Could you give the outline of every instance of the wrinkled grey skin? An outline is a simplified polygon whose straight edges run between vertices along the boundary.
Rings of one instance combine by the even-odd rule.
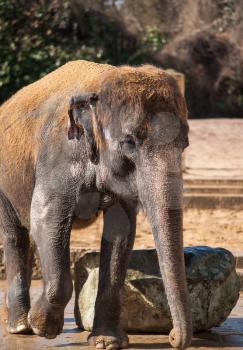
[[[128,338],[119,326],[120,304],[119,296],[125,277],[128,261],[134,241],[136,224],[136,216],[139,208],[143,207],[151,223],[160,265],[173,320],[174,329],[170,336],[171,345],[184,350],[190,344],[192,331],[190,313],[187,299],[182,242],[182,188],[181,157],[183,150],[187,144],[187,129],[183,129],[180,117],[161,112],[160,116],[150,116],[150,126],[146,135],[138,138],[140,125],[137,118],[121,118],[119,123],[114,119],[99,132],[103,132],[103,145],[98,152],[91,121],[95,116],[97,97],[93,93],[74,97],[70,103],[70,122],[68,134],[64,130],[59,134],[56,146],[53,145],[47,126],[44,135],[45,141],[38,155],[37,164],[35,171],[35,185],[31,205],[30,225],[31,235],[38,249],[41,261],[44,285],[41,297],[30,309],[29,288],[30,284],[32,251],[27,230],[21,223],[18,214],[4,192],[0,190],[0,231],[5,233],[3,237],[9,286],[7,298],[9,313],[8,329],[12,333],[24,333],[31,329],[38,335],[53,338],[62,331],[64,319],[64,309],[71,297],[73,288],[70,272],[69,247],[70,233],[73,220],[77,217],[84,220],[93,219],[102,209],[104,213],[104,227],[101,248],[100,275],[98,293],[95,308],[95,316],[93,332],[89,337],[89,343],[99,348],[114,348],[127,346]],[[80,132],[79,123],[83,125],[84,133]]]

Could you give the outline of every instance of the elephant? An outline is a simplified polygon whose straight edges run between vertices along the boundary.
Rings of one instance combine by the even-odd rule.
[[[185,274],[182,231],[183,221],[183,186],[181,160],[183,151],[188,145],[188,114],[185,101],[174,78],[160,68],[148,64],[136,67],[100,64],[82,60],[69,62],[35,82],[21,89],[0,107],[0,234],[3,242],[7,277],[7,288],[6,301],[8,312],[8,332],[13,333],[33,333],[46,338],[55,338],[62,330],[64,322],[64,310],[71,297],[73,289],[70,267],[70,232],[73,224],[88,225],[102,212],[104,222],[101,249],[99,281],[93,330],[88,339],[89,344],[99,348],[114,349],[128,346],[128,338],[119,323],[120,309],[120,297],[128,263],[135,237],[137,212],[143,209],[151,225],[173,324],[169,339],[172,346],[178,349],[185,349],[190,345],[192,336],[192,321]],[[43,280],[43,291],[38,300],[32,305],[29,294],[32,261],[35,248],[40,258]]]

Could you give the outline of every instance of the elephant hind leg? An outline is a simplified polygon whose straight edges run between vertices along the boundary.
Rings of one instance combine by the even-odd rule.
[[[22,226],[17,214],[7,197],[0,191],[0,233],[4,248],[4,255],[8,287],[7,290],[6,301],[8,312],[8,331],[11,333],[29,333],[31,329],[28,324],[28,312],[30,308],[30,300],[29,291],[31,280],[33,250],[31,247],[28,232],[26,228]]]

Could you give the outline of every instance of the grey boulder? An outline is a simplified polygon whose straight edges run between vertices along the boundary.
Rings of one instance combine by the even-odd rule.
[[[240,282],[235,270],[235,260],[232,254],[223,248],[195,247],[184,249],[187,279],[192,311],[194,332],[206,330],[214,326],[220,325],[227,317],[239,298]],[[124,329],[131,332],[169,332],[172,328],[170,313],[158,264],[156,251],[152,248],[142,250],[134,250],[129,265],[122,297],[122,304],[121,323]],[[98,285],[99,265],[99,251],[86,252],[75,264],[75,317],[77,325],[84,330],[91,331],[94,317],[94,308]]]

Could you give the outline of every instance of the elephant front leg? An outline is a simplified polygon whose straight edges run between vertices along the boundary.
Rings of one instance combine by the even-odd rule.
[[[126,207],[119,204],[115,204],[104,212],[104,227],[101,245],[100,267],[98,292],[95,307],[95,314],[93,330],[88,339],[89,344],[102,349],[114,349],[127,347],[128,343],[128,338],[124,331],[120,328],[120,292],[125,279],[128,262],[134,241],[136,225],[136,214],[135,210]]]
[[[35,334],[48,338],[54,338],[61,333],[64,322],[64,310],[71,297],[73,288],[70,270],[70,251],[69,246],[72,216],[70,212],[71,208],[70,201],[66,198],[59,198],[56,194],[53,196],[45,192],[43,188],[37,188],[34,193],[31,212],[31,233],[36,243],[41,262],[43,281],[43,291],[41,296],[33,306],[29,313],[29,322]]]

